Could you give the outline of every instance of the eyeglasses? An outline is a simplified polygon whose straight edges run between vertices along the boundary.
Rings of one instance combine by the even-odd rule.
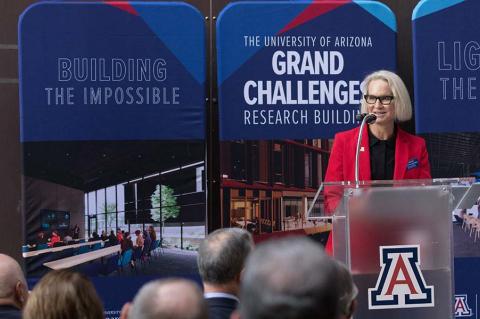
[[[394,96],[380,96],[368,95],[364,95],[364,98],[367,104],[375,104],[378,99],[382,105],[390,105],[394,98]]]

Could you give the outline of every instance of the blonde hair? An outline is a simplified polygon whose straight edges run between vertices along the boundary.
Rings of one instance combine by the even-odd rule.
[[[65,270],[52,271],[47,274],[37,283],[29,297],[23,312],[23,319],[62,319],[67,318],[90,319],[100,319],[104,318],[104,314],[103,307],[93,285],[85,275]]]
[[[404,122],[410,120],[412,117],[412,106],[410,97],[407,89],[404,83],[400,77],[396,74],[390,71],[384,70],[380,70],[370,74],[362,81],[361,86],[362,96],[361,103],[361,113],[368,113],[368,105],[363,97],[363,95],[368,94],[368,88],[371,81],[376,80],[383,80],[387,82],[389,86],[392,91],[394,98],[393,102],[395,105],[395,120],[399,122]]]

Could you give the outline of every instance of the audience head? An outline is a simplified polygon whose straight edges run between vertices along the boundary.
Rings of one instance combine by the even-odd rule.
[[[338,274],[338,282],[337,284],[339,288],[339,307],[340,319],[347,319],[352,318],[354,312],[356,307],[356,298],[358,294],[358,290],[354,282],[351,274],[344,264],[336,261]]]
[[[136,230],[135,233],[136,236],[139,236],[141,232],[140,230]]]
[[[12,258],[4,254],[0,254],[0,305],[8,305],[13,306],[19,309],[22,309],[27,300],[28,296],[28,290],[26,281],[22,270],[19,264]]]
[[[104,318],[104,314],[103,307],[92,283],[82,274],[73,272],[66,270],[48,272],[36,285],[33,290],[25,307],[23,314],[23,319],[59,319],[70,318],[95,319]]]
[[[135,297],[132,304],[124,306],[121,318],[138,319],[207,319],[208,317],[206,304],[202,294],[198,286],[194,283],[190,281],[182,279],[168,279],[166,280],[158,280],[148,283],[142,287]]]
[[[239,283],[240,279],[240,275],[244,267],[247,257],[253,248],[253,240],[251,234],[245,230],[238,228],[226,228],[214,231],[205,238],[200,245],[198,252],[198,257],[197,261],[200,274],[204,283],[217,285],[221,285],[235,282]]]
[[[290,237],[285,239],[270,241],[258,246],[248,259],[242,281],[240,296],[241,303],[240,308],[240,317],[247,319],[268,318],[283,319],[336,319],[338,315],[338,303],[337,270],[334,260],[328,257],[320,245],[307,238],[294,238]]]

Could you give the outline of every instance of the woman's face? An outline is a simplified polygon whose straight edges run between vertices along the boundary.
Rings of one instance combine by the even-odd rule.
[[[374,113],[377,117],[375,124],[381,125],[390,124],[394,123],[395,117],[395,99],[392,100],[389,105],[385,105],[381,103],[380,99],[376,99],[375,104],[367,104],[368,109],[368,113]],[[368,87],[367,94],[379,98],[389,96],[393,96],[393,93],[390,88],[387,82],[380,79],[370,81]]]

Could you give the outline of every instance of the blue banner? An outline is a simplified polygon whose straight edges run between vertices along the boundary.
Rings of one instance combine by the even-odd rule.
[[[140,3],[131,2],[91,3],[43,2],[32,6],[22,14],[19,24],[19,48],[21,123],[21,141],[96,140],[204,139],[205,80],[205,33],[204,20],[199,11],[184,3]]]
[[[53,269],[70,268],[91,277],[104,304],[106,318],[118,318],[123,304],[131,300],[146,281],[166,276],[187,277],[198,281],[195,250],[205,235],[206,197],[205,178],[205,125],[206,43],[204,18],[197,9],[185,3],[167,2],[73,2],[40,2],[31,6],[21,15],[19,25],[19,58],[21,139],[23,155],[22,184],[22,209],[25,233],[22,251],[28,277],[32,283]]]
[[[380,3],[371,1],[322,1],[272,2],[239,2],[228,5],[220,14],[217,24],[218,73],[220,112],[220,140],[249,139],[274,139],[329,138],[337,132],[357,126],[355,118],[361,98],[360,82],[368,73],[380,69],[395,70],[396,30],[395,17],[388,7]]]
[[[478,22],[478,12],[480,12],[480,2],[476,1],[452,0],[441,1],[435,0],[423,0],[418,4],[413,13],[414,74],[415,78],[415,108],[417,133],[465,132],[479,132],[478,119],[480,115],[480,109],[478,103],[480,84],[477,79],[477,74],[480,67],[480,42],[478,38],[480,31],[480,26]]]
[[[480,279],[480,274],[478,270],[480,266],[480,257],[457,257],[454,264],[455,270],[455,291],[454,308],[455,318],[477,318],[480,314],[480,309],[478,309],[478,298],[480,294],[478,290],[478,283]]]

